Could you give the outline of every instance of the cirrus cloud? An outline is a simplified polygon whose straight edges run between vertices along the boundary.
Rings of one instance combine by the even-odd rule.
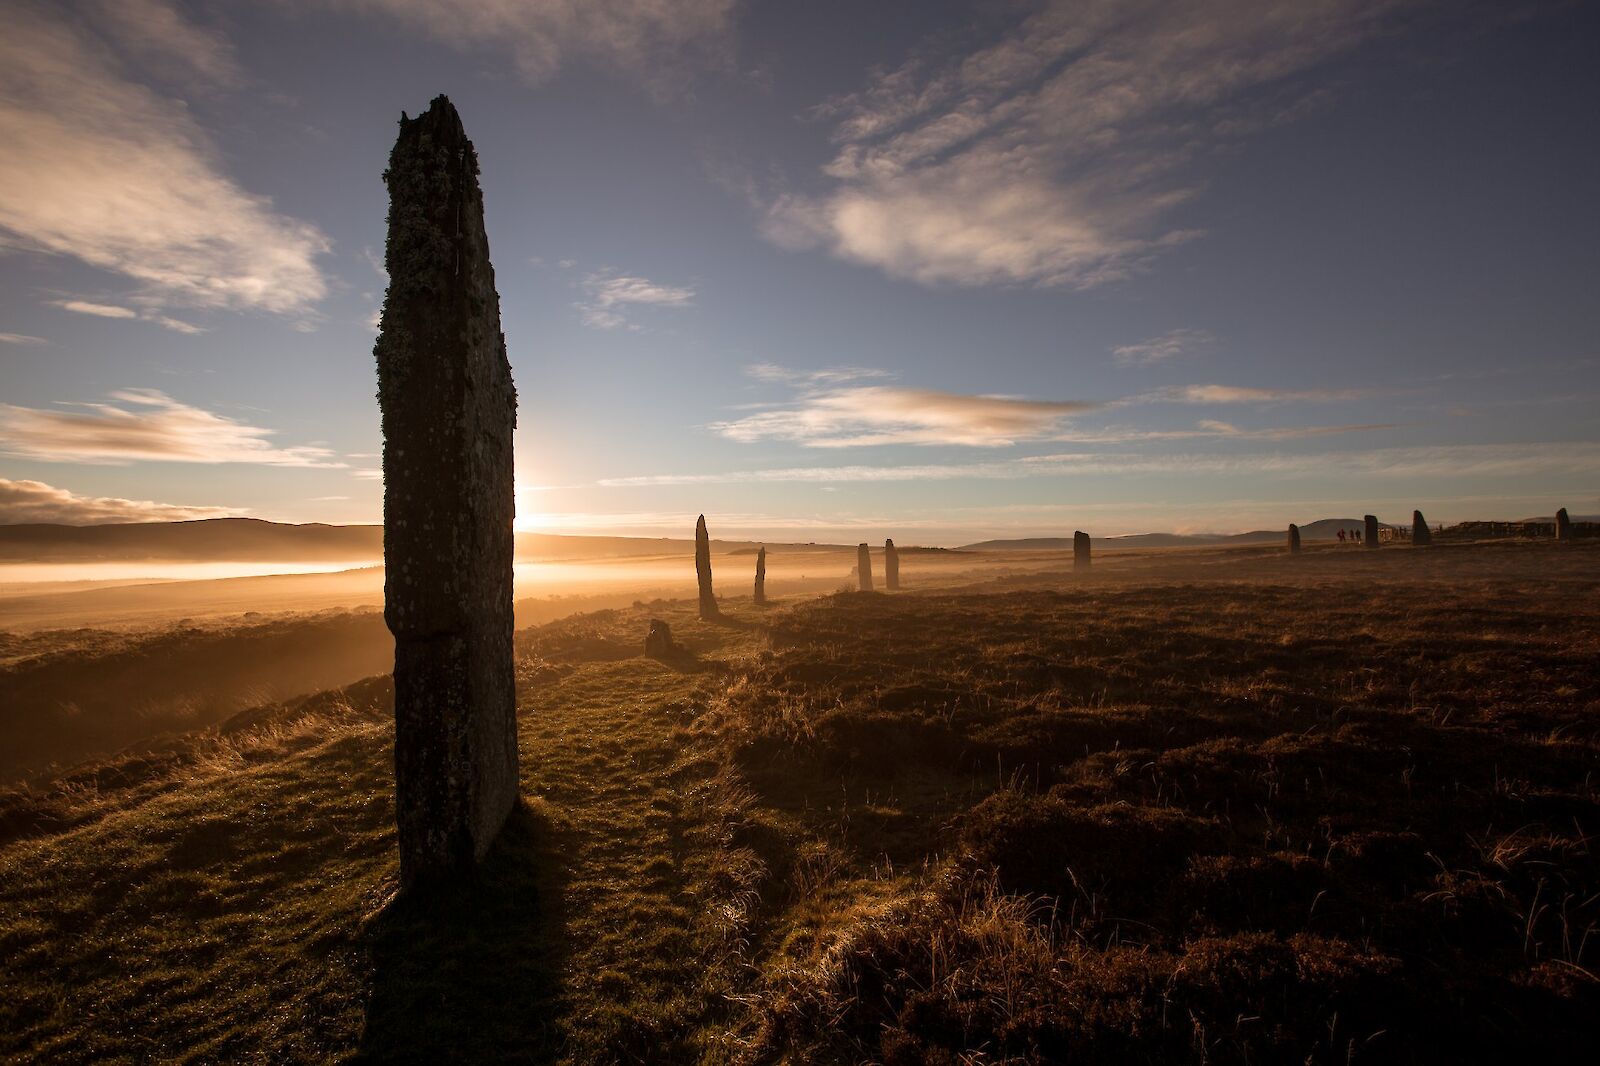
[[[573,57],[596,61],[633,75],[654,88],[665,89],[681,79],[688,59],[715,57],[726,40],[736,0],[432,0],[322,0],[326,6],[387,16],[418,28],[457,48],[484,47],[508,50],[524,80],[535,84],[551,78]]]
[[[595,328],[610,329],[625,327],[636,330],[640,328],[627,317],[630,307],[682,308],[691,306],[696,293],[694,288],[662,284],[639,276],[622,275],[608,271],[601,271],[587,276],[582,284],[587,297],[577,305],[585,324]]]
[[[767,202],[762,228],[769,238],[786,247],[821,246],[842,258],[925,284],[1030,284],[1084,288],[1127,277],[1163,251],[1198,234],[1166,222],[1172,208],[1192,197],[1199,183],[1184,170],[1199,154],[1266,125],[1296,117],[1300,102],[1274,99],[1273,85],[1316,65],[1378,32],[1390,12],[1408,0],[1218,0],[1200,5],[1156,0],[1054,0],[985,47],[952,57],[924,51],[856,93],[822,104],[813,115],[834,122],[835,157],[823,168],[830,187],[820,194],[783,193]]]

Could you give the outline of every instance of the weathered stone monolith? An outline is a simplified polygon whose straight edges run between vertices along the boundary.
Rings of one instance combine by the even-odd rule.
[[[385,177],[390,196],[386,258],[389,281],[375,350],[383,431],[385,619],[395,638],[396,802],[401,887],[458,876],[484,856],[517,800],[518,744],[515,712],[512,603],[514,490],[512,441],[517,401],[499,318],[499,303],[484,224],[476,153],[453,106],[441,95],[416,119],[403,118]]]
[[[1289,553],[1299,553],[1301,549],[1301,540],[1299,527],[1295,524],[1291,523],[1288,527],[1287,534],[1287,549]]]
[[[1572,540],[1572,526],[1567,509],[1563,507],[1556,512],[1555,519],[1555,527],[1556,537],[1559,542],[1564,542]]]
[[[864,542],[858,545],[858,563],[857,567],[859,592],[873,592],[873,583],[869,545]]]
[[[1432,544],[1432,532],[1420,510],[1414,510],[1412,524],[1412,533],[1411,540],[1414,547],[1428,546]]]
[[[698,517],[695,535],[695,562],[698,582],[699,616],[702,620],[718,617],[720,613],[713,589],[709,542],[705,518],[703,514]]]
[[[1074,571],[1089,570],[1091,557],[1091,542],[1088,534],[1081,531],[1074,531]]]
[[[673,639],[669,623],[659,619],[651,619],[644,644],[644,652],[647,657],[658,658],[670,657],[679,650]]]
[[[897,549],[892,539],[886,539],[884,553],[885,586],[887,591],[897,591],[899,587],[899,570]]]
[[[767,602],[765,592],[766,556],[766,550],[764,546],[758,550],[756,562],[754,585],[754,602],[758,605],[763,605]]]
[[[1364,516],[1363,542],[1365,547],[1375,549],[1379,547],[1379,526],[1377,518],[1369,514]]]

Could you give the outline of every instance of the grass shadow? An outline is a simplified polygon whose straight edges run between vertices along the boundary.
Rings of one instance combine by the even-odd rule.
[[[372,970],[365,1025],[356,1061],[554,1061],[562,1052],[566,1036],[557,1020],[564,952],[566,871],[562,853],[571,854],[559,828],[524,800],[518,803],[474,880],[461,886],[408,893],[394,900],[369,926],[366,937]]]

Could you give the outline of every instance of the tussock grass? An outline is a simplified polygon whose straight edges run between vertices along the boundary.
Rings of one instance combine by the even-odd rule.
[[[445,893],[395,899],[389,684],[383,679],[257,709],[0,795],[0,1057],[52,1060],[516,1060],[575,1062],[1425,1062],[1581,1058],[1600,1006],[1600,863],[1593,848],[1600,776],[1600,550],[1491,546],[1279,557],[1249,552],[1115,557],[1088,575],[1012,572],[952,590],[838,595],[757,609],[731,599],[720,623],[701,623],[683,601],[598,612],[518,633],[523,802],[476,880]],[[650,617],[665,618],[688,651],[667,663],[637,655]]]

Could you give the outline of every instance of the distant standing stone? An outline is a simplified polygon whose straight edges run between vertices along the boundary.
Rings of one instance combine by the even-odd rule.
[[[1572,540],[1572,526],[1567,509],[1563,507],[1556,512],[1555,519],[1555,531],[1558,542],[1564,542]]]
[[[1369,514],[1364,516],[1364,523],[1363,542],[1366,547],[1374,549],[1379,548],[1379,527],[1377,518],[1373,515]]]
[[[645,655],[654,658],[661,658],[669,656],[678,649],[672,637],[669,623],[659,619],[651,619],[644,646]]]
[[[1299,527],[1292,523],[1288,525],[1287,536],[1287,549],[1289,553],[1299,553],[1301,549],[1301,540]]]
[[[385,620],[394,637],[396,807],[401,887],[460,874],[484,856],[518,796],[518,754],[514,682],[512,588],[514,493],[512,440],[517,400],[499,320],[499,303],[484,224],[477,157],[453,105],[442,95],[417,119],[403,118],[385,177],[390,196],[386,258],[389,281],[375,350],[384,443]]]
[[[712,571],[710,557],[709,539],[704,514],[698,517],[695,536],[695,562],[698,582],[699,614],[700,619],[710,619],[718,617],[720,613],[712,584]]]
[[[873,592],[873,581],[871,569],[870,551],[867,543],[863,542],[858,545],[858,562],[857,566],[859,591],[866,592]]]
[[[884,553],[885,586],[888,591],[897,591],[899,587],[899,576],[898,555],[896,547],[892,539],[886,539]]]
[[[754,585],[754,602],[758,605],[763,605],[767,602],[765,592],[766,556],[766,550],[764,546],[758,550],[756,562]]]
[[[1082,531],[1074,531],[1074,571],[1081,571],[1089,569],[1091,561],[1091,543],[1089,535]]]
[[[1414,510],[1412,524],[1412,543],[1414,547],[1428,546],[1432,544],[1432,532],[1420,510]]]

